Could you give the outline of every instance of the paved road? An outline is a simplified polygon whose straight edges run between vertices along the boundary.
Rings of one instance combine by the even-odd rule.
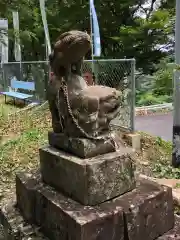
[[[136,116],[135,121],[135,128],[136,130],[146,132],[150,134],[155,136],[159,136],[165,140],[170,141],[172,141],[172,130],[173,120],[172,113],[168,113],[168,114],[161,115],[145,116]]]

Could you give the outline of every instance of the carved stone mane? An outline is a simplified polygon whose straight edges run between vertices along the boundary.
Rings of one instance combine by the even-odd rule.
[[[90,37],[87,33],[79,31],[70,31],[62,34],[57,40],[57,41],[54,46],[54,50],[50,56],[51,62],[51,67],[57,76],[60,75],[65,75],[65,70],[62,74],[62,71],[59,72],[59,69],[67,69],[70,65],[77,64],[81,65],[81,60],[82,62],[83,58],[87,53],[90,49],[91,45]],[[80,69],[76,69],[79,74],[78,70]]]

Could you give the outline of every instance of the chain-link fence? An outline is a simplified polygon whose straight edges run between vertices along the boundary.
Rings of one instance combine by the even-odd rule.
[[[123,99],[119,113],[117,117],[112,121],[111,125],[114,127],[121,127],[133,131],[134,129],[134,120],[135,98],[135,59],[121,59],[117,60],[98,60],[92,61],[84,61],[83,72],[86,77],[86,73],[90,73],[88,77],[93,77],[96,84],[112,87],[122,91]]]
[[[14,76],[17,80],[32,82],[31,81],[35,81],[35,89],[36,89],[34,93],[34,100],[43,101],[46,97],[46,91],[49,74],[49,66],[48,62],[43,62],[38,61],[40,62],[22,62],[20,63],[16,62],[1,64],[0,71],[0,90],[8,91],[11,85],[11,80]],[[23,90],[20,91],[23,92]]]
[[[123,95],[123,99],[119,113],[115,120],[113,120],[111,125],[114,127],[121,127],[131,131],[135,130],[134,129],[134,119],[135,97],[135,59],[123,59],[121,60],[103,60],[85,61],[82,68],[83,76],[88,83],[89,84],[93,84],[93,83],[107,86],[115,88],[121,90]],[[7,90],[10,86],[10,82],[13,77],[17,77],[17,80],[26,81],[34,81],[36,90],[34,96],[36,100],[46,100],[46,89],[48,81],[49,73],[49,66],[48,62],[27,62],[15,63],[17,62],[2,64],[0,70],[0,90]]]

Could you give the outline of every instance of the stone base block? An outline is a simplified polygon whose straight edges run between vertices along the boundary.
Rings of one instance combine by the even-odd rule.
[[[125,220],[127,224],[128,234],[128,240],[153,240],[162,235],[169,230],[173,228],[174,224],[174,211],[172,193],[172,189],[167,187],[161,186],[147,180],[142,180],[144,181],[140,181],[140,185],[138,185],[135,191],[126,194],[118,199],[119,205],[123,206],[124,211],[125,215]]]
[[[6,204],[2,208],[0,212],[0,239],[3,240],[17,240],[15,239],[22,240],[49,240],[40,232],[38,227],[29,225],[28,223],[24,221],[24,220],[20,213],[16,207],[16,203],[15,198],[11,200],[7,199]]]
[[[173,229],[172,229],[168,232],[166,233],[162,236],[156,239],[159,240],[180,240],[180,216],[176,216],[175,220],[175,224]]]
[[[70,138],[63,134],[58,134],[53,132],[49,132],[48,134],[49,144],[52,146],[61,150],[63,150],[81,158],[88,158],[107,153],[116,151],[115,150],[115,142],[111,140],[112,139],[99,141],[86,139],[84,138]]]
[[[160,186],[146,180],[139,182],[136,189],[117,198],[94,207],[84,206],[72,200],[57,192],[52,188],[42,183],[38,175],[28,176],[22,174],[17,176],[16,182],[17,200],[17,204],[20,209],[23,216],[29,216],[30,212],[26,213],[26,208],[24,204],[24,199],[29,202],[27,205],[32,207],[36,210],[31,212],[32,216],[30,217],[41,229],[44,234],[51,239],[56,240],[125,240],[154,240],[174,227],[174,223],[172,191],[169,187]]]
[[[125,148],[121,151],[98,156],[93,158],[86,159],[82,159],[48,146],[40,149],[40,160],[41,172],[43,180],[48,184],[52,186],[66,194],[76,200],[85,205],[95,205],[106,201],[118,196],[131,190],[135,187],[134,168],[133,170],[131,155],[133,150]]]
[[[62,195],[51,188],[42,184],[42,182],[39,182],[39,177],[35,175],[30,178],[23,174],[17,176],[16,180],[17,204],[24,217],[28,216],[39,226],[40,226],[45,235],[51,239],[56,240],[107,240],[124,240],[123,212],[121,206],[110,205],[99,207],[84,206]],[[33,216],[29,216],[29,208],[26,214],[26,208],[24,204],[24,199],[30,203],[26,204],[26,205],[34,207],[34,211],[31,212]],[[34,182],[34,187],[32,186],[32,182]],[[24,198],[20,198],[23,194]]]

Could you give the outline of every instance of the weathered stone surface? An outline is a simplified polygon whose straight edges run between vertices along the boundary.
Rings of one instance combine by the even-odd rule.
[[[16,204],[15,197],[14,198],[14,199],[9,200],[8,198],[7,201],[5,205],[1,208],[0,215],[0,239],[3,240],[48,240],[39,230],[39,228],[32,226],[25,222],[23,218],[20,214],[15,205]]]
[[[79,158],[51,147],[49,146],[40,149],[40,162],[42,177],[46,183],[67,194],[74,199],[85,205],[95,205],[111,199],[131,190],[135,187],[135,182],[131,156],[132,152],[129,148],[125,148],[121,151],[119,151],[109,154],[101,155],[96,157],[83,160]]]
[[[35,220],[36,224],[42,227],[42,232],[51,239],[72,240],[142,240],[154,240],[174,227],[174,222],[172,192],[170,188],[158,185],[149,181],[145,180],[139,182],[136,189],[117,198],[107,202],[103,203],[96,207],[84,206],[72,200],[57,192],[52,188],[43,184],[37,175],[34,179],[34,187],[32,187],[32,181],[30,181],[31,188],[34,192],[35,199],[34,203],[35,215]],[[22,174],[17,176],[19,179],[18,183],[22,183],[17,186],[17,191],[24,191],[23,195],[28,194],[29,188],[29,181],[30,177]],[[31,198],[26,197],[27,201],[31,201]],[[25,217],[26,213],[22,212]]]
[[[180,204],[180,179],[163,179],[150,177],[142,174],[141,174],[138,176],[142,179],[147,179],[151,181],[155,182],[161,185],[167,186],[171,188],[172,188],[172,192],[174,203],[179,206]]]
[[[38,171],[32,175],[30,174],[29,176],[33,176],[31,178],[27,178],[29,174],[26,174],[26,178],[23,174],[21,175],[21,179],[18,177],[16,177],[16,193],[17,205],[21,212],[25,213],[24,214],[25,219],[32,223],[36,220],[34,219],[35,215],[35,207],[34,209],[35,201],[35,196],[34,187],[37,186],[36,183],[38,179],[40,183],[41,176]],[[26,184],[26,181],[28,181],[28,184]]]
[[[123,215],[122,208],[119,206],[109,204],[96,207],[84,206],[58,193],[50,187],[46,186],[39,182],[39,176],[37,182],[34,181],[34,192],[36,199],[34,202],[35,216],[35,220],[36,224],[40,226],[45,235],[51,239],[56,240],[120,240],[124,240],[124,232]],[[28,198],[28,193],[31,186],[32,191],[32,182],[28,176],[24,176],[22,174],[17,176],[19,179],[17,189],[17,193],[19,190],[21,194],[26,195],[27,202],[32,200]],[[21,212],[25,216],[27,215],[25,212]],[[21,188],[23,184],[25,187]],[[25,211],[27,209],[21,208]],[[30,187],[29,186],[29,179],[30,181]]]
[[[162,236],[156,239],[159,240],[180,240],[180,217],[178,216],[176,216],[175,219],[175,224],[174,228],[170,230],[170,231],[166,233]]]
[[[73,154],[81,158],[88,158],[107,153],[114,152],[115,150],[115,142],[111,139],[99,141],[93,140],[95,141],[90,140],[86,138],[71,138],[65,135],[66,134],[50,132],[48,134],[49,144],[54,147],[68,152]]]
[[[120,197],[116,200],[119,205],[123,207],[125,215],[125,219],[128,231],[128,240],[141,240],[139,239],[153,240],[160,236],[169,230],[174,227],[174,215],[173,206],[172,189],[164,186],[161,186],[153,182],[146,180],[142,180],[139,184],[135,190]]]

